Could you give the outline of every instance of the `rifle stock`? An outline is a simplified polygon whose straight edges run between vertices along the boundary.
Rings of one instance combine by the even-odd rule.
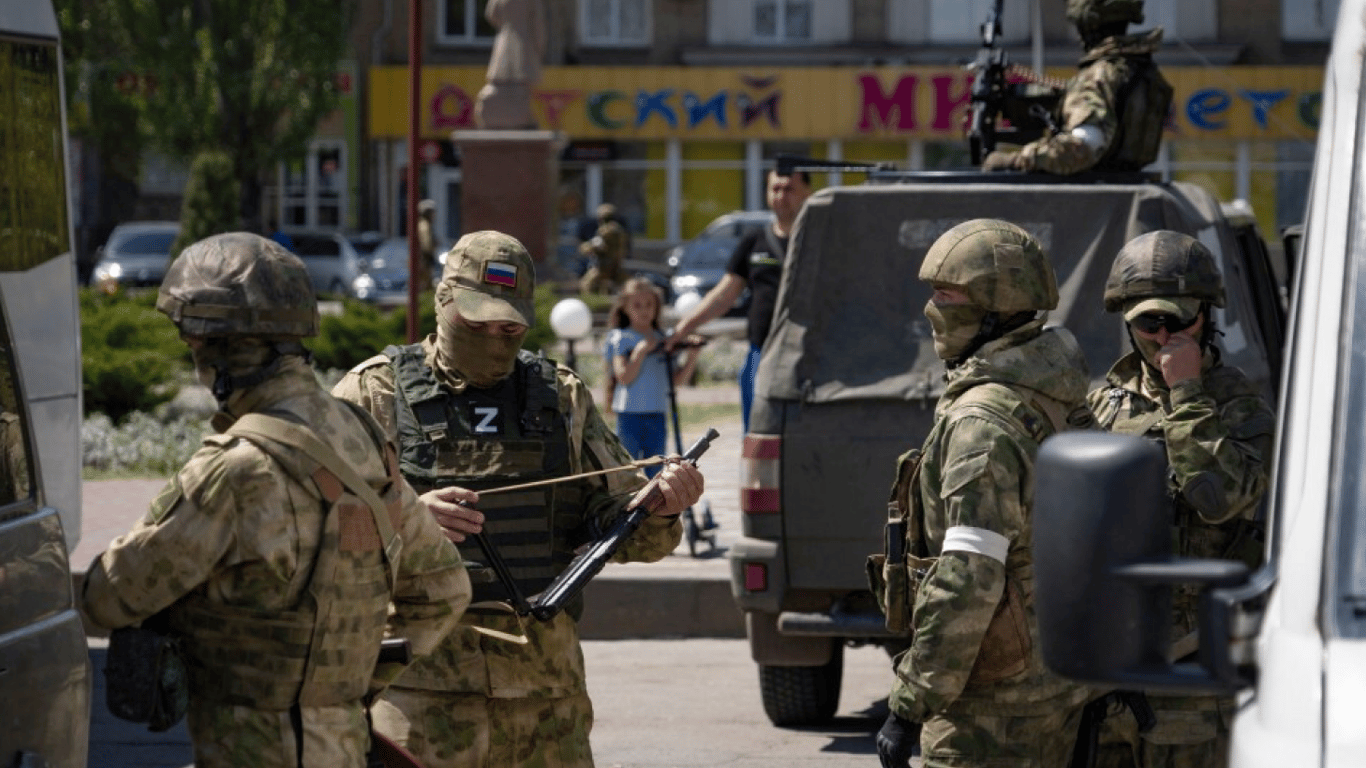
[[[651,514],[650,509],[659,492],[653,488],[642,502],[629,509],[613,523],[605,535],[577,557],[536,600],[531,609],[531,614],[539,620],[548,621],[554,618],[568,602],[578,595],[592,578],[598,574],[615,553]],[[682,458],[694,464],[719,434],[715,429],[709,429],[706,435],[691,446]]]

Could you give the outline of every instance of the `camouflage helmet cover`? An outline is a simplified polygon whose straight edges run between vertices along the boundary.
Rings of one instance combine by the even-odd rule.
[[[1107,24],[1120,22],[1131,23],[1140,23],[1144,22],[1143,0],[1068,0],[1066,14],[1068,20],[1080,29],[1092,29]]]
[[[920,279],[933,284],[953,287],[963,291],[973,303],[988,310],[1009,314],[1026,311],[1049,310],[1057,306],[1059,297],[1053,268],[1038,242],[1020,227],[1005,221],[993,219],[977,219],[961,223],[939,237],[926,254],[919,273]]]
[[[169,268],[158,292],[157,309],[169,316],[185,335],[203,337],[244,336],[268,339],[294,339],[318,335],[319,315],[316,299],[304,262],[274,241],[249,232],[233,232],[211,236],[187,246]]]
[[[1225,294],[1221,275],[1212,252],[1195,237],[1169,230],[1155,230],[1130,240],[1117,255],[1107,279],[1104,295],[1105,311],[1119,312],[1126,302],[1134,299],[1154,297],[1174,298],[1181,297],[1198,299],[1218,307],[1224,307]]]

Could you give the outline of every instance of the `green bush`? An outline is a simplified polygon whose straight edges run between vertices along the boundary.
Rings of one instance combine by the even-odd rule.
[[[85,414],[102,413],[117,423],[135,411],[149,411],[175,397],[178,388],[175,384],[177,375],[192,368],[187,347],[180,340],[175,325],[155,309],[156,292],[120,293],[111,296],[87,287],[81,293],[82,373]]]

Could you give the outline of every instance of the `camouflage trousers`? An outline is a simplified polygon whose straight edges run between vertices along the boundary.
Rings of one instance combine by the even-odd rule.
[[[923,768],[1064,768],[1069,764],[1081,716],[1082,706],[1061,706],[1056,712],[1043,715],[1021,716],[999,716],[973,712],[955,711],[952,707],[946,712],[934,715],[923,724],[920,743]]]
[[[1220,768],[1228,764],[1229,742],[1229,717],[1235,705],[1233,698],[1206,696],[1161,696],[1149,694],[1148,698],[1157,720],[1155,727],[1146,733],[1139,734],[1135,720],[1129,711],[1121,705],[1112,705],[1100,729],[1097,768]]]
[[[299,768],[298,745],[289,711],[269,711],[237,706],[197,703],[193,701],[186,717],[193,748],[195,768]],[[302,707],[303,768],[365,768],[369,741],[369,729],[362,706],[358,702],[353,706],[325,707]]]
[[[498,699],[475,694],[446,693],[390,687],[371,709],[376,730],[408,749],[427,768],[593,768],[589,737],[594,714],[587,693],[561,698],[539,699]]]

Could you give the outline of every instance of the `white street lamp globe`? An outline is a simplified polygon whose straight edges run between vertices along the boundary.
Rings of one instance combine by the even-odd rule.
[[[689,291],[677,297],[673,307],[675,314],[680,318],[687,317],[702,300],[702,296],[697,291]]]
[[[586,303],[577,298],[567,298],[560,301],[552,308],[549,319],[552,328],[558,337],[562,339],[573,340],[581,339],[587,336],[592,326],[592,319],[591,312]]]

